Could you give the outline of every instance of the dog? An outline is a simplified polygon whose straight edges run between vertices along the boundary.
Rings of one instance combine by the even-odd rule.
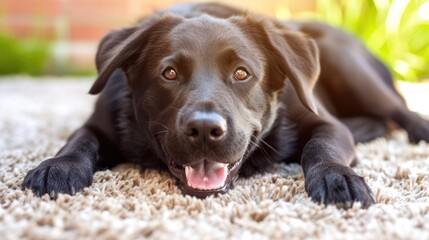
[[[317,203],[349,206],[357,201],[366,208],[375,202],[373,193],[361,176],[357,175],[351,167],[357,163],[354,148],[355,142],[364,142],[385,135],[392,122],[407,131],[410,142],[429,141],[429,122],[407,109],[405,102],[394,88],[391,74],[385,65],[368,51],[360,41],[345,32],[320,23],[311,22],[279,21],[270,18],[250,14],[235,8],[214,3],[198,4],[181,4],[156,12],[130,27],[114,30],[102,39],[96,55],[97,79],[90,90],[91,94],[100,94],[93,113],[84,125],[76,131],[55,157],[46,160],[26,175],[22,187],[31,189],[38,195],[49,194],[53,199],[60,193],[73,194],[91,185],[94,171],[110,168],[120,163],[131,162],[146,168],[162,168],[167,170],[177,179],[183,193],[202,198],[210,195],[225,193],[233,187],[234,180],[240,175],[246,177],[258,172],[263,172],[274,163],[301,163],[305,179],[305,189],[311,199]]]

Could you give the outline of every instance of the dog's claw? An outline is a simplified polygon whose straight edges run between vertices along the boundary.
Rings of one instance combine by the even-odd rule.
[[[52,190],[49,195],[51,199],[52,198],[55,198],[56,196],[56,194],[54,190]]]
[[[76,188],[73,186],[71,186],[71,195],[75,195],[76,193]]]

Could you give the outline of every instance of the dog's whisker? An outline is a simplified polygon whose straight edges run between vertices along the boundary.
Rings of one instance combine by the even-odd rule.
[[[168,133],[169,132],[168,128],[167,130],[164,130],[154,133],[154,135],[160,135],[158,134]]]
[[[276,153],[276,154],[281,155],[279,151],[278,151],[272,146],[262,139],[258,139],[258,141],[259,141],[269,148]]]
[[[261,150],[265,157],[269,162],[273,162],[271,157],[270,156],[263,147],[262,147],[254,141],[252,140],[250,140],[251,145],[252,144]],[[249,144],[248,149],[250,146]],[[248,151],[248,150],[249,149],[245,150]]]
[[[163,127],[168,130],[170,129],[165,125],[161,123],[155,121],[151,121],[149,122],[157,124]]]
[[[155,134],[154,136],[154,140],[156,140],[156,141],[161,143],[163,141],[159,141],[163,139],[164,136],[165,138],[165,134],[158,133],[160,134]]]

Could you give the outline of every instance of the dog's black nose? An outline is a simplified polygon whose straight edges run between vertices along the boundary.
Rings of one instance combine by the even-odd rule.
[[[227,122],[222,116],[217,113],[213,112],[209,112],[195,111],[185,123],[185,133],[193,143],[213,143],[218,142],[224,138],[226,134],[227,128]]]

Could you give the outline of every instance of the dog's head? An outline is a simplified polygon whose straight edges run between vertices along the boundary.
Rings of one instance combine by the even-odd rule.
[[[122,69],[127,78],[136,118],[140,127],[148,131],[153,145],[174,176],[179,179],[186,193],[197,196],[203,196],[227,191],[246,157],[253,151],[258,142],[269,130],[275,118],[279,104],[276,97],[286,84],[291,84],[303,106],[310,111],[315,111],[311,98],[311,89],[317,77],[319,70],[317,49],[313,41],[299,33],[286,29],[271,21],[242,16],[220,19],[205,15],[189,19],[173,15],[157,15],[148,18],[135,27],[114,31],[105,37],[100,45],[96,60],[99,75],[89,93],[95,94],[100,92],[115,69]]]

